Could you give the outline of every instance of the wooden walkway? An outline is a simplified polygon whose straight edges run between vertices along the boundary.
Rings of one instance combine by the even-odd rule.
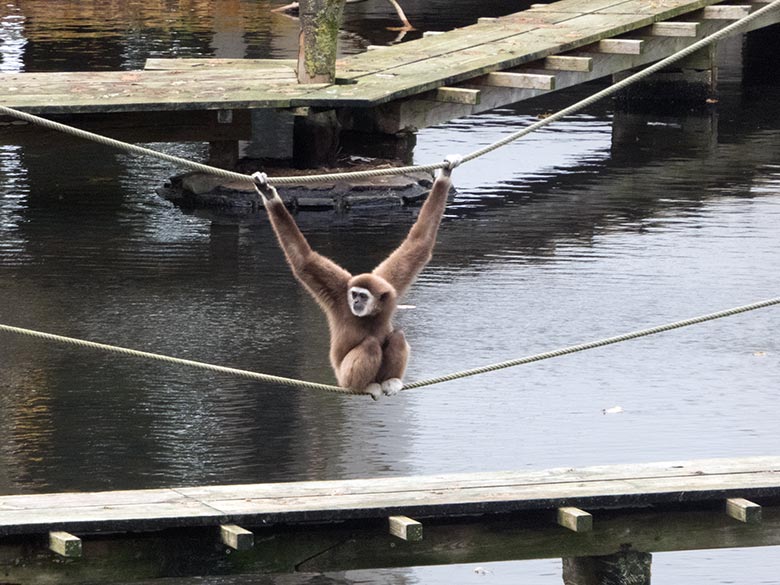
[[[662,58],[765,4],[767,0],[754,0],[726,6],[716,0],[565,0],[495,19],[480,19],[478,24],[341,59],[337,65],[336,85],[297,85],[291,60],[150,60],[144,71],[48,73],[0,73],[0,104],[39,114],[101,113],[317,107],[322,108],[368,108],[415,97],[436,102],[461,102],[487,109],[627,69]],[[773,13],[771,17],[755,23],[753,29],[780,21],[780,15]],[[490,75],[498,72],[511,72],[510,76]]]
[[[780,545],[780,456],[609,466],[529,472],[505,472],[374,479],[179,488],[105,492],[0,496],[0,573],[15,583],[37,582],[44,573],[48,582],[66,582],[75,575],[70,564],[59,574],[54,555],[41,556],[42,537],[62,556],[81,556],[84,538],[83,564],[79,579],[104,579],[109,567],[123,566],[122,577],[154,573],[149,564],[162,563],[157,576],[163,576],[175,557],[185,567],[190,553],[212,561],[224,572],[224,555],[215,553],[215,540],[221,537],[226,546],[245,551],[236,555],[236,570],[281,573],[539,558],[611,555],[627,548],[643,553],[706,548]],[[264,543],[251,549],[255,538]]]

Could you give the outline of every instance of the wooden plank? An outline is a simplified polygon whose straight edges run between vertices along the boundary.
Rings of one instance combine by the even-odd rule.
[[[510,89],[481,86],[483,91],[479,105],[473,106],[450,104],[442,104],[414,99],[397,101],[375,109],[376,126],[384,132],[393,133],[409,128],[422,128],[444,122],[452,119],[485,111],[538,96],[542,92],[531,89]],[[601,55],[595,60],[591,73],[556,71],[556,91],[581,83],[645,65],[663,58],[688,46],[697,39],[719,30],[721,26],[718,21],[706,21],[702,23],[697,37],[658,37],[646,46],[645,51],[642,55]],[[763,16],[750,23],[745,29],[747,31],[780,22],[780,13],[775,12]],[[530,64],[522,67],[519,71],[535,74],[550,74],[550,71],[532,68]]]
[[[254,534],[250,531],[243,528],[235,524],[224,524],[220,526],[220,537],[222,542],[227,546],[235,550],[243,551],[252,549],[254,545]]]
[[[670,22],[660,22],[653,24],[650,28],[650,34],[654,36],[667,37],[694,37],[698,36],[699,22],[678,22],[672,21]]]
[[[434,97],[435,101],[451,103],[466,104],[478,104],[480,99],[480,90],[475,89],[451,87],[441,87],[436,90]]]
[[[148,71],[157,70],[171,71],[180,70],[242,69],[261,70],[265,73],[272,71],[279,74],[295,76],[295,70],[297,66],[297,60],[293,59],[236,59],[214,58],[147,58],[143,69]]]
[[[638,55],[642,53],[645,41],[636,39],[603,39],[597,44],[585,50],[592,50],[599,53],[616,54]]]
[[[543,68],[547,70],[560,71],[591,72],[593,68],[593,61],[591,57],[569,56],[558,55],[545,58],[543,64]]]
[[[389,532],[394,536],[407,541],[417,542],[422,540],[423,536],[423,528],[421,523],[405,516],[391,516],[389,519]]]
[[[591,531],[593,527],[593,519],[592,515],[578,508],[572,507],[563,507],[557,509],[557,520],[558,524],[575,532],[581,533]]]
[[[706,7],[702,12],[702,18],[706,20],[738,20],[750,14],[751,10],[751,5],[716,5]]]
[[[751,524],[756,524],[761,522],[762,514],[762,506],[743,498],[731,498],[726,501],[726,511],[727,515],[741,522]]]
[[[49,533],[49,548],[54,552],[61,556],[71,558],[77,558],[82,556],[82,541],[78,537],[63,531],[54,531]]]
[[[520,89],[536,89],[546,91],[550,91],[555,89],[555,76],[514,72],[492,72],[481,78],[478,78],[475,82],[479,85],[483,85],[495,87],[508,87]]]
[[[0,497],[0,534],[21,534],[55,530],[85,531],[104,530],[149,530],[177,526],[213,526],[232,523],[269,525],[278,522],[323,522],[402,515],[418,518],[470,514],[503,513],[530,510],[555,510],[565,501],[568,506],[590,509],[643,506],[673,502],[723,501],[728,498],[780,497],[780,458],[758,458],[745,461],[719,461],[596,468],[526,473],[477,474],[278,484],[271,484],[76,494],[47,494]]]

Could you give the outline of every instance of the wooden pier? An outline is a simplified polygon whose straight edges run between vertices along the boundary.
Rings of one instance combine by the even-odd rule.
[[[80,116],[74,123],[124,139],[181,141],[208,140],[226,164],[232,160],[238,141],[252,138],[250,110],[267,110],[301,120],[328,111],[336,111],[342,129],[393,135],[483,111],[637,68],[665,57],[767,4],[767,0],[751,0],[732,5],[716,0],[563,0],[499,18],[481,19],[474,25],[339,59],[334,84],[298,85],[292,60],[150,59],[142,71],[0,74],[0,104],[38,114]],[[710,52],[679,66],[705,85],[714,83]],[[780,23],[780,11],[774,11],[753,22],[747,31]],[[0,126],[0,141],[7,141],[24,128],[8,124]]]
[[[780,456],[518,472],[505,472],[355,480],[198,487],[107,492],[0,496],[0,571],[4,583],[69,582],[160,577],[171,574],[256,573],[305,573],[357,569],[565,557],[564,578],[573,581],[585,562],[611,564],[638,561],[648,568],[652,552],[714,548],[780,545]],[[81,557],[63,565],[59,557]]]

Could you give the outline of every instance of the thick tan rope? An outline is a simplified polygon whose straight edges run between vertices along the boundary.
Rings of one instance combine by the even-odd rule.
[[[754,20],[780,8],[780,0],[774,0],[766,6],[698,41],[686,48],[600,91],[593,95],[500,140],[488,146],[465,155],[462,162],[471,161],[560,119],[584,109],[599,100],[612,95],[640,80],[744,27]],[[250,183],[254,182],[250,175],[230,171],[184,159],[82,130],[4,106],[0,106],[0,113],[51,129],[66,133],[138,155],[155,157],[182,167],[231,180]],[[317,183],[327,181],[370,178],[380,176],[405,174],[411,172],[430,172],[447,166],[443,161],[431,164],[339,173],[268,178],[268,183],[274,185]]]
[[[722,311],[603,339],[571,346],[555,350],[429,379],[404,385],[403,390],[408,390],[477,375],[588,350],[722,318],[758,309],[780,304],[780,297]],[[361,391],[271,375],[240,369],[214,365],[202,362],[141,351],[51,334],[23,328],[0,324],[0,331],[83,347],[204,369],[260,381],[275,383],[290,386],[348,394],[364,394]]]

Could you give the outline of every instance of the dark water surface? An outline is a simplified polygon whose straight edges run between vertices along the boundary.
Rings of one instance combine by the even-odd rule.
[[[771,308],[658,336],[416,391],[379,402],[290,389],[0,334],[0,494],[387,476],[778,454],[779,309]],[[409,381],[474,367],[777,296],[780,289],[780,98],[779,86],[742,87],[739,43],[723,47],[722,98],[712,116],[632,117],[614,113],[609,101],[455,171],[459,196],[448,210],[434,259],[407,298],[398,319],[413,347]],[[289,273],[264,219],[228,226],[180,210],[155,195],[155,189],[179,169],[64,138],[0,143],[0,323],[298,378],[330,382],[325,321]],[[58,2],[6,0],[0,8],[0,69],[8,70],[139,69],[148,56],[293,57],[297,25],[282,16],[269,17],[266,2]],[[368,270],[403,237],[414,216],[405,209],[379,216],[308,214],[298,217],[313,245],[355,271]],[[780,583],[780,556],[774,548],[655,554],[653,583]],[[577,98],[573,92],[420,131],[415,160],[429,163],[450,152],[470,152]],[[400,583],[559,583],[560,560],[484,565],[363,573],[349,578]],[[407,2],[401,2],[418,28],[439,30],[523,8],[516,2]],[[374,0],[349,8],[343,50],[389,42],[397,35],[390,5]],[[202,161],[203,144],[152,146]],[[602,413],[619,405],[622,414]]]

